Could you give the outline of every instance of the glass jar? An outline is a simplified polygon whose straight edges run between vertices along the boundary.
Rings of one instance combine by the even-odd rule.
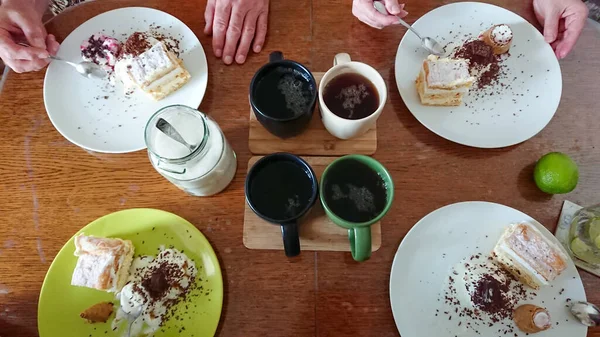
[[[145,140],[148,150],[148,155],[153,166],[159,173],[178,187],[188,193],[195,196],[209,196],[219,193],[227,187],[234,177],[237,167],[236,156],[217,123],[209,117],[195,109],[182,105],[173,105],[162,108],[151,117],[145,128]],[[167,126],[172,127],[169,135],[158,128],[157,122],[164,131],[165,125],[164,121],[168,122]],[[188,145],[182,143],[172,138],[174,134],[178,134]]]
[[[594,265],[600,265],[600,204],[582,208],[574,214],[571,224],[569,236],[569,245],[571,250],[576,257],[584,261]]]

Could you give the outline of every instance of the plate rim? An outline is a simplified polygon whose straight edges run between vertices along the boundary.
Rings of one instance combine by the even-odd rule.
[[[394,305],[392,301],[392,287],[393,283],[392,280],[394,273],[394,269],[402,246],[411,233],[414,235],[418,226],[435,213],[442,211],[445,209],[466,204],[473,204],[488,205],[496,207],[499,206],[521,213],[532,219],[538,224],[540,225],[555,238],[555,240],[558,245],[569,258],[569,262],[573,264],[580,282],[581,282],[583,291],[583,300],[587,301],[587,296],[578,268],[574,263],[574,262],[563,246],[553,234],[542,224],[534,218],[519,210],[506,205],[494,202],[479,200],[469,200],[467,201],[462,201],[444,205],[431,211],[425,215],[415,223],[402,239],[396,250],[390,269],[388,289],[390,306],[395,325],[398,333],[401,333],[399,326],[397,315],[394,309]]]
[[[90,21],[98,18],[98,17],[111,15],[112,13],[127,10],[140,10],[158,13],[161,15],[166,15],[174,19],[190,30],[197,41],[203,52],[203,57],[200,61],[206,65],[207,72],[206,83],[202,85],[202,90],[198,92],[197,98],[198,102],[193,108],[197,109],[202,102],[208,88],[208,61],[204,47],[195,32],[185,23],[177,17],[167,12],[155,8],[140,6],[131,6],[127,7],[116,8],[105,12],[100,13],[90,18],[79,25],[70,32],[63,40],[63,42],[77,30],[82,26],[86,24]],[[48,102],[46,90],[46,86],[48,85],[48,77],[49,67],[47,67],[44,74],[44,78],[42,90],[43,94],[44,107],[47,115],[56,131],[57,131],[66,139],[71,143],[85,150],[101,153],[116,154],[131,153],[141,151],[147,148],[145,144],[141,147],[130,147],[126,150],[117,150],[97,149],[84,145],[70,137],[58,126],[48,108]]]
[[[502,145],[479,145],[471,144],[468,142],[455,140],[442,135],[431,127],[427,125],[408,107],[400,85],[398,73],[399,71],[397,65],[399,62],[399,55],[402,44],[409,34],[405,33],[400,41],[395,55],[394,66],[394,74],[396,81],[396,87],[407,109],[420,124],[436,135],[451,142],[465,146],[476,148],[488,149],[505,148],[520,144],[536,136],[547,127],[554,117],[562,100],[563,82],[562,70],[559,62],[556,60],[559,72],[560,79],[559,84],[559,93],[557,102],[551,117],[548,120],[540,129],[530,136],[525,139],[519,141],[515,141]],[[446,4],[435,8],[429,11],[419,18],[412,24],[413,26],[422,20],[423,20],[426,15],[440,10],[445,7],[458,6],[468,6],[472,5],[477,6],[493,7],[497,9],[509,12],[517,16],[533,28],[537,35],[544,37],[531,23],[520,15],[510,10],[493,4],[473,1],[465,1]]]
[[[70,237],[56,254],[45,275],[40,290],[38,298],[38,303],[36,312],[37,316],[36,323],[39,336],[42,337],[42,332],[40,328],[40,319],[42,315],[40,311],[42,301],[42,297],[46,288],[48,286],[46,282],[49,274],[57,262],[56,256],[64,252],[74,240],[75,237],[97,222],[104,220],[106,218],[116,216],[123,213],[144,212],[160,213],[179,218],[192,230],[196,230],[200,236],[200,240],[204,240],[207,245],[209,252],[214,258],[216,262],[215,268],[216,274],[219,275],[218,279],[220,283],[219,300],[219,319],[212,334],[215,334],[219,327],[223,310],[224,292],[223,275],[218,257],[213,248],[210,242],[199,229],[186,219],[176,214],[163,210],[151,208],[129,208],[106,214],[93,220],[83,227]]]

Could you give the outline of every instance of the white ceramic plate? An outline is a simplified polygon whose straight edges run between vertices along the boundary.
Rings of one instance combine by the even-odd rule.
[[[197,109],[206,91],[208,76],[206,55],[196,35],[181,21],[169,14],[151,8],[131,7],[113,10],[99,15],[85,22],[71,33],[62,43],[58,56],[67,60],[79,62],[81,58],[79,45],[95,33],[101,32],[118,39],[123,43],[131,33],[138,31],[148,31],[150,25],[157,27],[156,31],[180,40],[181,57],[192,78],[184,87],[162,100],[157,102],[139,90],[128,96],[124,95],[124,89],[119,80],[115,87],[102,80],[89,80],[81,76],[68,65],[58,62],[51,63],[47,71],[44,84],[44,101],[50,119],[58,131],[72,143],[92,151],[110,153],[122,153],[145,149],[144,132],[145,124],[151,115],[164,106],[175,104],[184,104]]]
[[[458,319],[449,320],[445,315],[436,316],[436,310],[442,310],[444,306],[443,301],[438,301],[439,295],[443,290],[451,268],[465,258],[477,253],[491,252],[507,225],[517,222],[524,221],[533,224],[560,246],[555,237],[539,223],[524,213],[503,205],[486,202],[464,202],[443,207],[427,215],[416,224],[405,237],[399,247],[393,262],[390,279],[390,298],[393,315],[401,337],[448,336],[473,337],[478,336],[497,336],[500,325],[480,326],[478,335],[474,330],[465,328],[467,318],[461,318],[464,323],[458,326]],[[581,280],[573,262],[569,260],[567,269],[549,286],[544,287],[537,291],[537,297],[528,303],[544,306],[549,310],[553,323],[553,328],[535,335],[541,337],[586,337],[587,328],[571,318],[566,305],[566,298],[585,301],[586,297]],[[526,336],[515,327],[515,332],[505,336]]]
[[[562,78],[558,62],[551,48],[544,40],[538,30],[521,17],[505,9],[493,5],[471,2],[464,2],[446,5],[433,10],[417,20],[413,26],[424,36],[431,36],[446,47],[447,52],[451,52],[454,46],[459,46],[468,38],[475,38],[483,31],[495,24],[509,24],[515,34],[509,56],[504,62],[507,76],[500,81],[505,87],[495,86],[479,99],[471,92],[465,97],[463,105],[459,107],[439,107],[425,106],[421,104],[415,86],[415,81],[421,68],[422,62],[428,55],[426,51],[420,47],[420,40],[413,34],[407,31],[399,45],[395,65],[395,75],[399,91],[406,105],[413,115],[426,127],[440,136],[457,143],[480,148],[494,148],[510,146],[525,141],[540,132],[550,121],[557,109],[562,91]]]

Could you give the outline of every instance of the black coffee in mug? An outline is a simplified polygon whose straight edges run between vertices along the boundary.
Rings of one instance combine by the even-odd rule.
[[[282,52],[272,52],[269,56],[269,62],[257,71],[250,84],[250,104],[257,119],[265,129],[274,135],[284,139],[298,135],[306,129],[311,120],[317,99],[317,86],[314,77],[306,67],[295,61],[284,59]]]
[[[341,118],[354,120],[365,118],[376,112],[380,104],[378,92],[374,84],[363,75],[356,73],[344,73],[335,77],[324,87],[323,98],[325,104],[330,111]]]
[[[324,186],[324,190],[325,202],[333,213],[344,220],[356,223],[360,223],[370,221],[379,216],[386,206],[387,200],[387,187],[384,181],[380,175],[366,164],[355,159],[347,159],[334,164],[329,170],[327,182]]]
[[[248,205],[254,213],[264,220],[281,227],[283,244],[286,257],[297,256],[301,252],[298,227],[315,203],[319,195],[317,178],[313,170],[305,160],[289,153],[276,153],[264,157],[258,160],[249,171],[245,183],[245,194]]]
[[[270,218],[280,221],[298,216],[307,206],[310,203],[313,196],[313,186],[310,177],[303,167],[292,161],[273,161],[259,169],[255,174],[250,184],[250,195],[253,203],[257,211]]]
[[[313,102],[313,97],[315,90],[310,78],[306,75],[295,69],[282,66],[271,68],[257,83],[254,96],[256,107],[272,118],[284,119],[293,118],[306,113],[310,108]]]

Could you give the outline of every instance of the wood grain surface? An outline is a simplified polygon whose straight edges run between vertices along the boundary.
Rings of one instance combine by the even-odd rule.
[[[308,215],[299,226],[300,242],[302,251],[351,251],[348,239],[348,230],[336,225],[328,218],[323,209],[319,198]],[[244,214],[244,221],[243,244],[250,249],[274,249],[283,251],[283,246],[280,227],[269,223],[258,217],[246,203]],[[325,157],[303,156],[301,157],[311,166],[320,182],[321,176],[326,167],[338,157]],[[381,245],[381,222],[371,225],[372,251],[377,251]],[[262,157],[257,156],[249,158],[248,171]]]
[[[203,34],[205,0],[103,0],[91,2],[66,12],[46,27],[61,40],[84,21],[107,10],[127,6],[144,6],[156,8],[177,16],[198,35],[208,55],[210,85],[200,108],[217,121],[236,152],[239,164],[236,178],[224,192],[209,198],[188,197],[153,170],[145,151],[123,155],[107,155],[87,152],[69,143],[54,129],[45,112],[42,93],[44,73],[10,74],[0,97],[0,114],[2,118],[0,180],[0,336],[21,337],[37,336],[37,305],[40,288],[47,270],[59,249],[81,227],[107,213],[134,207],[152,207],[176,213],[193,223],[206,235],[217,253],[224,275],[225,295],[223,312],[217,336],[399,336],[390,307],[388,288],[390,268],[397,248],[404,236],[419,219],[441,206],[466,200],[481,200],[502,203],[525,212],[553,231],[563,202],[567,199],[584,206],[600,202],[600,122],[597,97],[600,90],[600,38],[597,31],[587,25],[573,53],[561,63],[563,75],[563,94],[557,113],[547,127],[531,140],[508,148],[489,150],[471,148],[452,143],[435,135],[415,120],[403,103],[394,83],[394,59],[399,40],[407,30],[399,26],[381,30],[368,28],[351,15],[351,0],[318,0],[272,1],[267,42],[262,53],[250,56],[244,65],[225,66],[211,55],[211,39]],[[355,263],[348,252],[313,252],[289,260],[279,251],[249,250],[243,246],[244,182],[247,162],[251,156],[248,146],[248,87],[253,74],[275,49],[313,69],[328,69],[335,53],[350,52],[353,58],[375,67],[388,82],[388,102],[378,122],[379,145],[374,157],[385,165],[395,179],[396,197],[390,213],[382,222],[383,233],[381,249],[366,263]],[[533,165],[540,156],[551,151],[561,151],[570,154],[580,166],[580,185],[569,195],[548,196],[538,190],[532,180]],[[407,3],[409,23],[447,1],[422,0]],[[492,0],[491,3],[510,9],[535,22],[530,0]],[[600,278],[580,271],[589,301],[600,303]],[[588,336],[600,337],[600,329],[592,329]]]
[[[254,154],[268,154],[278,152],[288,152],[300,155],[310,155],[331,156],[351,154],[358,154],[371,155],[375,153],[377,148],[377,125],[370,129],[363,135],[346,140],[339,139],[330,134],[323,124],[320,117],[318,98],[313,116],[306,130],[299,135],[288,139],[281,139],[275,136],[265,129],[257,119],[252,109],[250,109],[249,134],[249,149]],[[313,72],[318,87],[320,81],[324,74],[323,72]]]

